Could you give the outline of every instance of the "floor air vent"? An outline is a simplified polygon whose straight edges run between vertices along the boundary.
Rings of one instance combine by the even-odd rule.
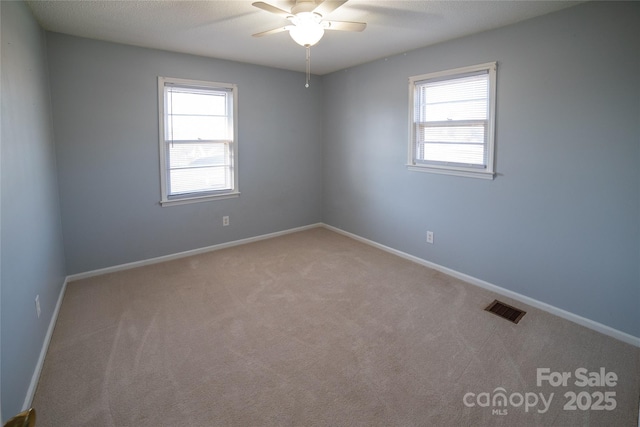
[[[512,322],[517,324],[526,313],[526,312],[515,308],[511,306],[501,302],[495,299],[485,310],[504,318]]]

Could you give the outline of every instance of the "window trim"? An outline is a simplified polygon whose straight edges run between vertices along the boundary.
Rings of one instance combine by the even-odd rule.
[[[481,64],[419,75],[409,77],[409,129],[408,170],[415,171],[460,176],[493,180],[495,176],[495,127],[497,62],[489,62]],[[442,80],[453,79],[463,74],[473,73],[480,71],[488,71],[489,83],[489,116],[487,120],[487,141],[486,145],[487,155],[486,168],[478,168],[453,165],[425,164],[416,162],[416,151],[415,102],[416,83],[426,80]]]
[[[160,206],[172,206],[238,197],[240,193],[238,187],[238,88],[236,84],[167,77],[158,76],[158,83],[159,143],[161,197]],[[196,88],[226,90],[230,91],[232,99],[232,106],[233,136],[229,145],[231,152],[231,166],[233,177],[233,189],[225,190],[214,192],[197,192],[172,196],[168,194],[167,162],[165,132],[165,117],[166,103],[164,91],[167,83],[179,86]]]

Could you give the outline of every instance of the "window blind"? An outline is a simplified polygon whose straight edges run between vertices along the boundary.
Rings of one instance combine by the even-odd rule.
[[[435,164],[480,168],[486,168],[488,160],[487,152],[489,108],[489,70],[482,71],[444,78],[419,81],[415,83],[414,107],[415,141],[415,159],[416,163]]]
[[[183,86],[165,83],[164,93],[165,103],[165,150],[168,196],[175,196],[193,193],[206,193],[233,190],[233,176],[233,113],[233,98],[231,89],[222,88],[218,89]]]

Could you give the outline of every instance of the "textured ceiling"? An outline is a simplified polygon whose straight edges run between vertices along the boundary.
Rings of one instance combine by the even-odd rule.
[[[39,23],[46,30],[101,40],[251,63],[298,71],[305,71],[305,49],[294,43],[286,32],[255,39],[251,34],[285,25],[289,22],[278,16],[253,7],[252,0],[214,1],[93,1],[86,0],[50,1],[27,1]],[[313,74],[324,74],[440,42],[511,24],[577,4],[581,1],[445,1],[351,0],[325,17],[334,20],[367,22],[367,28],[361,33],[327,31],[321,41],[311,49]],[[264,0],[287,11],[293,5],[293,1]]]

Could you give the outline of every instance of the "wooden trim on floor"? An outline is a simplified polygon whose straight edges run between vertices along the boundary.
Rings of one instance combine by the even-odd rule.
[[[440,265],[389,247],[330,225],[322,224],[327,229],[336,232],[382,250],[396,255],[419,264],[433,269],[466,282],[480,287],[555,315],[564,319],[601,333],[640,348],[640,338],[621,331],[595,321],[583,317],[546,303],[504,288]]]
[[[323,223],[316,223],[310,225],[298,227],[244,239],[219,244],[187,251],[105,268],[71,275],[67,277],[65,283],[86,278],[181,258],[245,244],[293,233],[319,227],[325,228],[400,257],[441,272],[461,280],[550,313],[560,317],[640,348],[640,338],[629,334],[546,303],[504,288],[474,277],[389,247],[333,226]]]
[[[66,278],[70,282],[101,275],[164,262],[191,256],[232,247],[267,239],[315,228],[322,227],[322,223],[313,224],[289,229],[248,238],[223,243],[186,251],[138,261],[70,275]]]
[[[22,409],[22,411],[29,409],[32,405],[33,400],[40,377],[45,359],[57,320],[59,312],[65,293],[68,281],[68,276],[64,281],[61,288],[56,305],[53,312],[42,346],[40,354],[28,389],[25,398]]]

